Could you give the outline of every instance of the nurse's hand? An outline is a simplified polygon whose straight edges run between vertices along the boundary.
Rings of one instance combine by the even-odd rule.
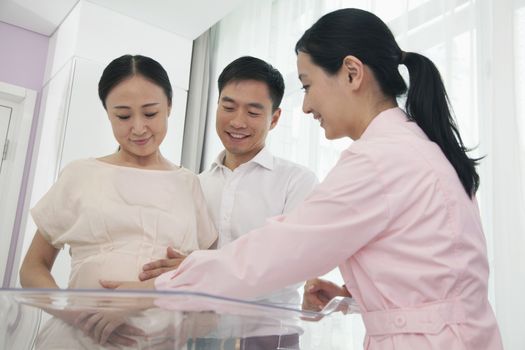
[[[187,256],[179,252],[171,247],[167,247],[167,258],[158,260],[148,263],[143,266],[143,271],[139,275],[139,279],[142,281],[151,280],[149,279],[155,278],[164,273],[173,270],[177,268]]]
[[[315,278],[307,281],[304,287],[303,302],[302,306],[303,310],[318,311],[324,308],[331,299],[337,296],[352,297],[346,288],[326,280]]]

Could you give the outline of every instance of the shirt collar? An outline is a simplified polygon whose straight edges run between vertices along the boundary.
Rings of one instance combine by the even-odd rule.
[[[253,162],[258,164],[263,167],[269,170],[273,170],[274,164],[274,158],[273,156],[265,146],[253,159],[248,162]]]
[[[221,151],[212,163],[210,167],[210,171],[214,171],[217,168],[224,167],[223,162],[224,162],[225,154],[225,150]]]
[[[398,107],[394,107],[381,112],[375,117],[371,121],[361,136],[359,140],[364,140],[377,135],[383,135],[387,131],[391,131],[395,129],[397,124],[398,126],[400,122],[408,122],[409,120],[407,116],[403,110]]]
[[[265,146],[259,153],[245,164],[250,163],[254,163],[259,165],[269,170],[273,170],[274,166],[274,157]],[[211,172],[220,167],[224,167],[224,160],[226,152],[223,149],[218,155],[212,163],[210,168]]]

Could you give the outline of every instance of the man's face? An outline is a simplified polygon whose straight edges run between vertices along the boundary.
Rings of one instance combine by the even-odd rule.
[[[242,80],[240,81],[233,81],[227,84],[220,93],[216,117],[216,130],[227,152],[227,156],[235,157],[240,164],[250,160],[264,147],[266,138],[269,130],[273,129],[277,123],[280,115],[280,108],[272,113],[272,102],[267,85],[263,82],[252,80]]]

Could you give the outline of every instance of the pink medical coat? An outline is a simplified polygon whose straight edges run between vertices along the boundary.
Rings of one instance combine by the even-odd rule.
[[[360,305],[366,329],[365,349],[423,350],[428,349],[462,350],[503,349],[497,324],[487,297],[488,266],[485,241],[477,203],[467,195],[455,171],[437,145],[429,140],[416,123],[408,121],[402,109],[394,108],[380,113],[370,124],[361,137],[342,153],[338,163],[307,199],[288,215],[271,218],[263,228],[255,230],[217,251],[198,251],[191,254],[178,269],[159,276],[155,281],[156,289],[206,292],[229,297],[250,298],[288,285],[324,274],[338,265],[350,292]]]

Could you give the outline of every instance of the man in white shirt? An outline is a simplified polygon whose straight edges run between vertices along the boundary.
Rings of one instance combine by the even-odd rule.
[[[281,114],[280,104],[284,91],[284,83],[281,74],[269,64],[259,59],[251,57],[241,57],[228,65],[219,76],[218,82],[220,95],[216,115],[216,131],[225,148],[218,156],[208,170],[199,175],[209,209],[219,234],[218,248],[232,241],[254,229],[262,226],[267,218],[287,213],[305,198],[318,182],[314,173],[300,165],[273,156],[264,145],[269,131],[276,126]]]
[[[287,213],[308,196],[318,182],[313,172],[304,167],[286,160],[273,156],[265,146],[267,135],[277,124],[281,115],[280,105],[284,92],[284,81],[280,72],[266,62],[257,58],[246,56],[235,60],[225,67],[218,79],[219,99],[216,114],[216,131],[225,149],[217,157],[209,169],[199,175],[203,191],[209,211],[219,235],[218,248],[263,225],[266,219]],[[272,326],[267,323],[264,327],[243,325],[243,334],[252,334],[247,338],[237,338],[241,349],[274,349],[278,346],[289,348],[298,348],[298,336],[292,329],[288,335],[274,336],[266,336],[272,333]],[[178,266],[185,258],[172,248],[168,248],[167,259],[158,260],[145,265],[139,278],[146,281]],[[268,295],[261,297],[258,301],[292,307],[300,307],[299,285],[292,285]],[[212,349],[217,345],[215,339],[200,338],[194,346],[198,349]],[[218,333],[227,333],[232,331],[229,322],[223,320]]]
[[[216,226],[219,236],[218,244],[219,248],[256,228],[261,227],[267,218],[287,213],[305,198],[318,182],[313,172],[304,167],[286,160],[273,156],[264,145],[269,131],[276,126],[281,115],[280,105],[284,92],[284,81],[280,72],[264,61],[253,57],[245,56],[232,61],[221,73],[218,80],[219,98],[216,116],[216,131],[225,148],[218,156],[207,171],[202,172],[199,176],[210,214]],[[178,266],[181,256],[168,248],[168,259],[158,261],[146,264],[140,276],[141,280],[149,279]],[[300,296],[296,289],[300,286],[293,285],[260,299],[264,301],[287,306],[299,306]]]

